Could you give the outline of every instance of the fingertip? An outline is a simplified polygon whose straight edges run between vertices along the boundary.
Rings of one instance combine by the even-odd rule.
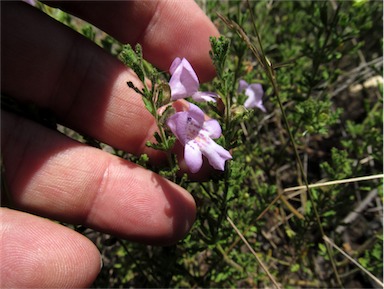
[[[119,237],[133,241],[153,245],[168,245],[176,243],[186,235],[194,223],[196,214],[196,206],[195,201],[191,194],[184,189],[172,182],[154,173],[132,164],[128,165],[117,164],[113,165],[111,163],[109,171],[110,180],[105,181],[108,185],[100,191],[99,195],[92,203],[92,207],[87,216],[87,225],[91,226],[98,230],[102,230]]]
[[[78,288],[90,286],[96,277],[100,270],[100,256],[99,252],[92,242],[79,234],[67,228],[36,216],[3,208],[1,208],[0,213],[2,224],[0,229],[2,250],[0,266],[1,266],[1,287],[40,288],[46,287],[53,288],[62,288],[67,287]]]
[[[168,204],[164,208],[164,213],[166,218],[168,218],[169,224],[165,231],[157,238],[158,244],[163,245],[170,245],[175,243],[184,238],[188,233],[192,227],[196,218],[196,204],[194,199],[192,195],[188,192],[175,184],[164,179],[161,180],[164,181],[163,187],[164,189],[164,195]]]

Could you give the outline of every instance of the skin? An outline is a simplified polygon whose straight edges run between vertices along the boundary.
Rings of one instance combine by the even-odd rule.
[[[1,208],[0,247],[0,287],[85,287],[91,285],[100,270],[100,256],[96,247],[85,237],[44,217],[75,224],[80,224],[134,241],[163,245],[175,243],[185,235],[193,224],[196,209],[193,197],[182,188],[145,169],[102,151],[79,143],[27,119],[2,111],[1,149],[5,172],[5,180],[13,209]],[[145,142],[152,138],[156,125],[144,107],[141,98],[126,86],[128,80],[140,85],[135,75],[117,60],[92,43],[27,4],[10,1],[1,3],[2,34],[1,51],[2,67],[1,84],[2,93],[13,97],[21,102],[33,103],[52,112],[60,123],[121,149],[135,154],[148,153],[155,162],[162,157],[145,147]],[[194,67],[201,81],[207,81],[215,75],[209,56],[209,36],[219,36],[216,28],[192,0],[179,1],[134,1],[79,3],[73,1],[49,3],[91,22],[124,43],[141,43],[146,58],[162,70],[167,70],[175,57],[186,57]]]

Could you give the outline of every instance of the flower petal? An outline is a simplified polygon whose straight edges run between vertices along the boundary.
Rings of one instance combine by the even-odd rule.
[[[242,92],[244,90],[248,87],[248,83],[244,80],[239,80],[238,92]]]
[[[174,135],[178,138],[180,142],[184,145],[190,140],[194,138],[198,135],[200,130],[203,128],[204,122],[204,112],[200,108],[193,104],[189,102],[189,111],[184,111],[178,112],[171,116],[167,120],[167,124],[170,129]]]
[[[216,102],[216,98],[219,96],[215,93],[211,92],[203,92],[197,91],[199,92],[195,92],[192,96],[193,99],[197,102],[211,101]]]
[[[187,141],[187,133],[186,124],[187,126],[188,113],[186,112],[178,112],[171,116],[167,119],[167,124],[169,128],[170,128],[172,132],[182,144],[183,145],[185,145]]]
[[[176,58],[172,65],[170,70],[174,71],[173,72],[172,76],[169,82],[169,85],[171,89],[171,99],[174,100],[191,96],[198,91],[199,83],[198,78],[195,72],[189,62],[184,58],[179,62]]]
[[[197,121],[200,127],[203,127],[204,121],[204,117],[205,115],[203,111],[197,106],[195,104],[189,103],[189,110],[187,111],[190,117]]]
[[[196,145],[192,142],[185,144],[184,157],[184,159],[186,164],[191,172],[194,173],[198,172],[202,166],[203,161],[202,158],[202,154],[198,146]]]
[[[202,148],[202,154],[206,156],[211,166],[216,169],[224,171],[225,165],[225,161],[231,159],[232,159],[232,157],[229,152],[219,145],[213,141],[211,140],[208,145],[206,145],[203,150]]]
[[[218,121],[214,119],[211,119],[204,122],[203,129],[207,131],[210,137],[215,139],[220,137],[222,132],[221,127]]]
[[[176,57],[172,63],[169,70],[171,74],[174,74],[175,71],[180,64],[182,60],[180,59],[182,58]]]
[[[251,84],[246,88],[245,93],[248,97],[244,104],[244,107],[248,108],[252,108],[257,107],[263,111],[266,112],[266,110],[262,102],[262,97],[264,93],[261,84]]]
[[[168,118],[166,122],[167,126],[171,129],[172,133],[175,134],[177,125],[177,117],[178,119],[177,113],[173,115]]]

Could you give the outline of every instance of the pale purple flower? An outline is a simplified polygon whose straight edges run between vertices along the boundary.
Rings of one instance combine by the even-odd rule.
[[[189,62],[185,58],[181,59],[177,57],[172,63],[170,68],[170,72],[172,75],[169,83],[171,90],[171,98],[174,102],[174,100],[180,99],[188,97],[192,97],[195,101],[199,102],[206,101],[216,101],[217,94],[210,92],[202,92],[198,91],[199,87],[199,81],[197,76],[194,70]]]
[[[220,137],[222,131],[219,122],[213,119],[205,120],[204,113],[200,108],[189,102],[189,110],[178,112],[168,118],[167,123],[168,126],[184,147],[184,156],[185,162],[191,172],[194,173],[198,172],[202,166],[203,161],[201,156],[204,155],[208,160],[208,161],[213,168],[224,171],[225,161],[233,158],[232,157],[229,152],[212,140],[213,139]]]
[[[261,84],[256,83],[254,84],[249,84],[245,81],[240,79],[239,83],[238,92],[241,92],[245,90],[245,95],[248,97],[244,104],[245,109],[246,108],[252,108],[256,107],[258,108],[264,112],[266,112],[266,110],[262,102],[262,98],[264,94],[263,88],[262,88]]]
[[[36,6],[37,2],[36,0],[23,0],[23,2],[27,3],[33,6]]]

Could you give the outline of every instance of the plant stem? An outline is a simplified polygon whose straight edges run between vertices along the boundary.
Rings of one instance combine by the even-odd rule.
[[[271,83],[282,114],[283,121],[289,136],[290,141],[294,150],[295,157],[306,188],[307,188],[308,195],[314,212],[316,221],[318,225],[322,238],[326,236],[322,225],[320,216],[318,212],[316,204],[312,194],[300,156],[286,116],[285,110],[282,103],[279,92],[279,89],[272,64],[268,61],[263,50],[262,43],[258,31],[256,27],[254,15],[250,4],[248,0],[247,3],[249,8],[253,26],[257,39],[260,51],[257,58],[261,58],[261,64],[264,68]],[[342,288],[345,288],[342,284],[341,280],[337,271],[336,264],[333,257],[331,249],[328,243],[325,242],[327,253],[330,259],[331,263],[338,285]]]

